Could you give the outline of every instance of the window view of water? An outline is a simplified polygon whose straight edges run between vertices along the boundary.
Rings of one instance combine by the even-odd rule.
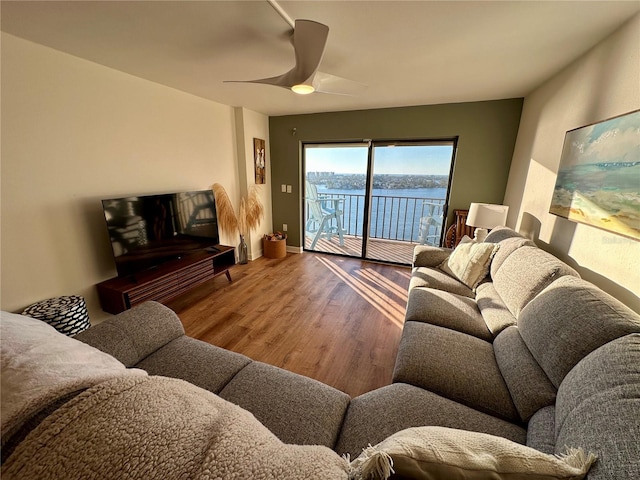
[[[369,236],[373,238],[382,238],[422,243],[428,240],[439,241],[439,232],[436,225],[442,221],[442,208],[446,199],[448,176],[437,176],[437,184],[444,183],[444,187],[440,186],[432,188],[373,188],[372,193],[370,228]],[[319,195],[344,199],[338,206],[343,212],[342,224],[348,235],[362,236],[364,212],[365,189],[328,188],[326,184],[316,184]],[[417,179],[425,183],[432,181],[434,176],[425,176]],[[421,229],[421,220],[426,218],[434,220],[428,224],[423,224]]]
[[[304,144],[305,206],[305,234],[308,249],[341,253],[336,246],[350,248],[349,255],[360,255],[361,245],[366,245],[364,257],[384,260],[391,250],[406,252],[406,258],[388,258],[399,263],[411,263],[411,243],[439,245],[443,226],[443,212],[447,195],[455,141],[422,141],[378,142],[343,144]],[[386,244],[373,255],[369,250],[372,244],[363,242],[365,238],[376,239],[376,245]],[[365,212],[368,178],[372,179],[368,212]],[[346,247],[345,240],[357,242]],[[330,239],[338,237],[333,245]]]

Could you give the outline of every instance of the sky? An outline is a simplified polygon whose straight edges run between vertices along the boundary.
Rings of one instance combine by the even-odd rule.
[[[434,145],[432,146],[414,146],[374,147],[374,174],[407,174],[430,175],[449,175],[453,145]],[[343,147],[334,147],[330,146],[310,147],[305,148],[306,172],[320,171],[325,172],[365,174],[367,166],[367,146]]]
[[[640,110],[615,118],[594,125],[583,127],[567,132],[561,160],[561,168],[569,168],[578,165],[584,165],[605,162],[613,163],[618,162],[635,162],[640,161]]]

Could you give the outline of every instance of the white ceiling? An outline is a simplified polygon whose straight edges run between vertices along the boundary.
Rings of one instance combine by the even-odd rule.
[[[488,100],[523,96],[606,37],[640,10],[640,1],[322,1],[279,1],[291,18],[311,19],[330,26],[329,38],[320,70],[364,83],[370,87],[361,95],[349,97],[316,93],[302,97],[282,88],[255,84],[225,84],[222,80],[246,80],[279,75],[294,66],[293,48],[289,41],[290,27],[266,1],[1,1],[1,30],[106,66],[224,104],[243,107],[269,115],[279,115]]]

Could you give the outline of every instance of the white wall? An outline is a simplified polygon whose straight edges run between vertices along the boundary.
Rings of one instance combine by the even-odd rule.
[[[1,277],[1,308],[18,312],[31,303],[58,295],[81,295],[86,298],[92,321],[104,318],[95,289],[95,284],[116,274],[100,203],[101,199],[133,194],[145,194],[209,188],[216,181],[229,189],[232,201],[237,202],[240,190],[236,152],[234,109],[71,56],[3,33],[1,48],[2,74]],[[268,138],[268,132],[259,129],[260,138]]]
[[[638,15],[611,36],[526,97],[504,201],[510,206],[508,224],[525,233],[531,233],[539,245],[569,263],[586,279],[596,284],[640,313],[640,242],[585,225],[575,223],[548,213],[554,188],[566,131],[635,110],[640,108],[640,15]]]
[[[262,237],[272,231],[271,192],[271,165],[269,141],[269,120],[267,116],[241,107],[235,107],[235,114],[237,137],[238,163],[238,169],[241,195],[246,196],[250,186],[255,184],[254,151],[253,138],[265,139],[266,162],[265,167],[265,184],[257,184],[258,194],[265,209],[265,215],[257,229],[247,234],[246,240],[249,251],[249,258],[253,260],[263,255]]]

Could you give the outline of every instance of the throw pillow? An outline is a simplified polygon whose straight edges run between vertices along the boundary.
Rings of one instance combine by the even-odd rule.
[[[428,426],[406,429],[389,437],[374,447],[369,447],[351,463],[351,478],[356,479],[386,480],[394,473],[404,478],[431,480],[439,479],[458,480],[502,479],[511,480],[578,480],[583,478],[596,459],[594,454],[586,454],[580,449],[573,449],[563,456],[553,456],[503,438],[482,433],[439,427]]]
[[[439,268],[448,274],[456,278],[470,288],[475,290],[479,283],[485,278],[489,271],[491,261],[495,253],[499,249],[499,244],[482,242],[478,243],[465,236],[446,260],[439,265]]]
[[[49,402],[75,391],[90,387],[99,382],[122,375],[147,375],[144,371],[137,369],[128,369],[115,358],[97,349],[65,335],[43,321],[20,315],[2,311],[0,317],[1,363],[1,431],[3,441],[34,413]]]

